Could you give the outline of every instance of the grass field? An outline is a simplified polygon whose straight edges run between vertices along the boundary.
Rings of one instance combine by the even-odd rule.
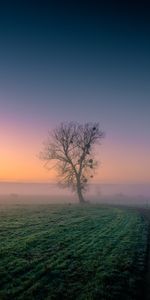
[[[31,205],[25,206],[20,205],[12,207],[1,207],[0,216],[0,300],[11,299],[25,299],[74,299],[84,300],[97,299],[136,299],[141,288],[144,269],[147,239],[147,225],[145,220],[138,214],[133,211],[121,208],[106,207],[98,205]]]

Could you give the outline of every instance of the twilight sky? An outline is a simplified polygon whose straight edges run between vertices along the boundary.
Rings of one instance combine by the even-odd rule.
[[[114,183],[150,183],[150,62],[150,6],[144,1],[140,2],[126,1],[96,1],[90,3],[81,1],[49,1],[49,5],[41,1],[22,1],[18,3],[13,1],[0,6],[0,138],[0,181],[55,181],[55,172],[47,172],[37,157],[49,129],[55,127],[59,122],[72,120],[81,122],[92,121],[99,121],[102,128],[106,133],[106,137],[99,151],[99,156],[102,164],[96,176],[95,181]]]

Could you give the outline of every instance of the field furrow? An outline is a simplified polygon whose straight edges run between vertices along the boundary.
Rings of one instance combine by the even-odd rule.
[[[139,283],[142,284],[142,279],[144,268],[147,238],[147,223],[135,212],[119,208],[105,207],[97,205],[87,205],[83,206],[73,205],[41,205],[37,206],[32,206],[16,207],[4,209],[0,212],[0,300],[15,299],[70,299],[74,300],[87,299],[136,299],[139,292]]]

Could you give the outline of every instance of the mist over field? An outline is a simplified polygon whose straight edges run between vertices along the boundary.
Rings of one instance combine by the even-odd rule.
[[[4,182],[0,182],[0,203],[4,204],[7,203],[69,203],[78,203],[78,200],[75,193],[71,193],[68,189],[64,189],[60,188],[57,184],[51,183],[20,183]],[[100,202],[108,204],[119,204],[134,205],[138,204],[146,206],[150,204],[150,184],[100,184],[91,184],[85,194],[86,200],[89,200],[91,202]]]
[[[73,194],[67,190],[69,189],[65,189],[59,188],[57,184],[51,183],[24,183],[0,182],[0,195],[4,194],[8,195],[12,193],[15,193],[25,195],[52,195],[63,196],[61,195],[68,196]],[[98,194],[99,196],[102,195],[112,195],[121,193],[122,194],[130,196],[137,196],[141,195],[146,196],[150,196],[150,184],[100,184],[96,183],[98,184],[92,184],[90,185],[88,190],[88,194],[93,195]]]

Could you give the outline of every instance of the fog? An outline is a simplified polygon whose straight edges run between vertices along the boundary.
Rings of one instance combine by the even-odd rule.
[[[71,196],[72,194],[69,190],[60,188],[57,184],[47,183],[20,183],[0,182],[0,194],[3,195],[17,194],[20,195],[47,195],[51,196],[55,195],[60,196]],[[105,196],[107,195],[122,194],[130,196],[137,196],[141,195],[143,196],[150,197],[150,184],[90,184],[86,194],[92,195]]]
[[[41,183],[20,183],[0,182],[0,204],[15,203],[19,204],[24,203],[24,204],[33,203],[77,203],[78,201],[77,196],[66,189],[59,188],[57,184]],[[150,184],[90,184],[85,196],[85,198],[91,202],[113,204],[117,204],[136,205],[134,204],[143,205],[150,205]]]

